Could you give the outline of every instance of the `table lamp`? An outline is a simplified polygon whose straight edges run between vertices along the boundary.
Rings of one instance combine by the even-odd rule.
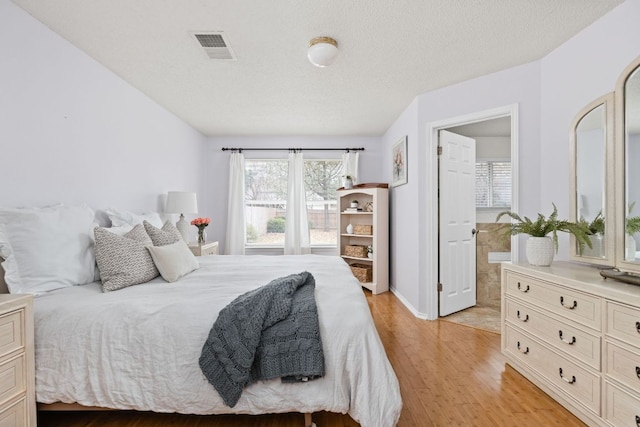
[[[184,214],[198,213],[196,193],[192,192],[174,191],[169,191],[167,197],[165,212],[167,213],[180,214],[180,218],[176,224],[176,227],[181,234],[184,241],[188,243],[188,237],[189,223],[184,219]]]

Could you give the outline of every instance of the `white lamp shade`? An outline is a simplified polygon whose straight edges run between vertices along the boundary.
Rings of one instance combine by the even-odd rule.
[[[308,60],[314,65],[318,67],[326,67],[332,63],[338,54],[337,42],[331,38],[325,37],[319,37],[311,41],[308,51]]]
[[[168,192],[165,210],[166,213],[178,213],[182,214],[197,213],[198,211],[196,193],[192,192],[171,191]]]

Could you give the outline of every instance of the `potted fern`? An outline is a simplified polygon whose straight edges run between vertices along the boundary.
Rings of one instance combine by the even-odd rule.
[[[592,245],[588,235],[588,229],[584,224],[558,219],[558,213],[555,204],[553,204],[553,211],[548,218],[539,213],[535,221],[533,221],[527,217],[522,218],[517,213],[506,211],[499,213],[496,219],[497,223],[503,216],[507,216],[516,221],[499,228],[507,236],[512,235],[525,234],[529,235],[526,244],[526,254],[529,264],[540,266],[547,266],[551,265],[554,255],[558,249],[558,232],[566,232],[574,235],[578,244],[581,248],[586,244],[590,249]]]

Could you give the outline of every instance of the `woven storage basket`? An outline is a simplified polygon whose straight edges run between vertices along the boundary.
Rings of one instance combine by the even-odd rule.
[[[362,258],[366,258],[367,256],[367,248],[366,246],[358,245],[349,245],[345,246],[345,252],[344,250],[345,255],[355,257]]]
[[[351,264],[350,267],[354,276],[362,283],[371,282],[372,280],[372,268],[370,265],[360,264]]]
[[[361,235],[372,235],[373,233],[373,226],[371,225],[356,224],[355,226],[354,224],[354,234]]]

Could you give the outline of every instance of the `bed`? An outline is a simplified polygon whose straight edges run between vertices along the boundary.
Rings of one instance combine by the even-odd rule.
[[[318,411],[347,413],[364,427],[384,427],[397,425],[402,404],[398,382],[378,335],[360,285],[341,258],[331,256],[304,255],[300,256],[221,256],[198,257],[200,268],[170,284],[160,277],[145,283],[111,292],[103,292],[99,282],[67,287],[44,293],[34,298],[36,379],[36,400],[41,404],[61,403],[112,409],[199,414],[218,414],[233,413],[254,414],[296,412],[308,414]],[[285,384],[278,380],[261,381],[246,388],[236,406],[229,408],[199,370],[198,359],[202,346],[219,311],[235,298],[278,277],[304,271],[310,272],[316,279],[315,293],[325,360],[325,377],[300,384]]]

